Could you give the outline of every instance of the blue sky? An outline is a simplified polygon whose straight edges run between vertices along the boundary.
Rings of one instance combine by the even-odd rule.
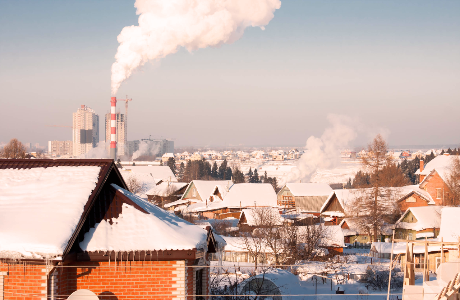
[[[368,128],[384,128],[389,132],[388,141],[392,144],[455,144],[459,142],[460,78],[460,1],[331,1],[286,0],[263,32],[260,28],[248,28],[241,39],[230,45],[199,50],[190,53],[183,49],[155,64],[146,65],[121,86],[118,96],[127,94],[135,100],[130,103],[130,124],[128,135],[130,140],[149,136],[173,138],[178,146],[185,145],[205,146],[212,145],[303,145],[310,135],[320,135],[328,125],[326,117],[329,113],[341,114],[357,119]],[[0,0],[0,129],[0,143],[15,137],[24,142],[41,142],[71,139],[70,129],[47,127],[46,125],[71,125],[71,115],[82,103],[96,110],[102,120],[109,109],[110,91],[110,70],[118,45],[116,38],[124,26],[138,25],[133,1],[23,1]],[[359,136],[357,143],[365,143],[369,136]]]

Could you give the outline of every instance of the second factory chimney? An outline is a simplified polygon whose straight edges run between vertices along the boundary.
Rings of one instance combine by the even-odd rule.
[[[116,157],[116,150],[117,146],[116,137],[116,101],[117,103],[116,97],[111,97],[111,123],[111,133],[110,152],[110,158],[114,159],[115,161]]]

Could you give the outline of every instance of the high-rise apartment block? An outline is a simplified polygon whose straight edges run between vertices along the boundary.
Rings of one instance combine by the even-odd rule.
[[[79,156],[88,152],[93,148],[96,147],[99,141],[99,116],[90,108],[84,105],[82,105],[73,115],[73,156]]]
[[[55,157],[68,157],[72,156],[73,152],[73,145],[72,141],[49,141],[48,144],[48,152],[50,156]]]
[[[126,119],[125,114],[117,113],[116,116],[116,132],[117,152],[117,156],[122,156],[128,154],[127,149],[127,134]],[[111,114],[107,113],[105,116],[105,140],[107,149],[108,149],[111,141]]]

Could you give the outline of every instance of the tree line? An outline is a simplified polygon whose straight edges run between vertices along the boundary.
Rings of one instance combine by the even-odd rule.
[[[166,165],[170,167],[175,176],[182,182],[189,182],[193,180],[232,180],[233,183],[268,183],[272,185],[276,192],[279,190],[276,177],[268,177],[267,172],[265,172],[263,176],[259,176],[257,169],[252,170],[252,168],[245,174],[240,170],[238,166],[230,167],[226,159],[218,166],[216,160],[211,166],[210,162],[204,159],[194,161],[188,160],[184,165],[183,161],[177,169],[175,158],[170,157],[166,163]]]

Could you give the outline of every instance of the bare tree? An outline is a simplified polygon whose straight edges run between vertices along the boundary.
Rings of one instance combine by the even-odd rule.
[[[451,164],[449,168],[449,174],[448,172],[446,183],[449,189],[450,189],[451,195],[449,195],[448,204],[451,205],[459,205],[460,203],[460,157],[458,156],[451,156],[451,160],[452,158]]]
[[[3,158],[18,159],[22,159],[27,158],[25,146],[19,141],[17,139],[13,138],[11,141],[0,150],[0,157]]]
[[[144,184],[138,179],[134,176],[129,176],[127,183],[128,188],[131,193],[136,194],[144,190]]]
[[[349,216],[356,219],[358,226],[365,230],[371,230],[374,241],[377,241],[378,235],[382,226],[388,218],[393,218],[397,212],[397,208],[393,194],[391,189],[387,188],[388,182],[392,181],[388,177],[391,172],[384,172],[385,168],[391,167],[392,163],[392,159],[387,153],[388,147],[386,142],[379,133],[368,146],[367,150],[367,154],[362,156],[361,162],[364,170],[370,174],[370,188],[358,190],[353,205],[353,213]]]

